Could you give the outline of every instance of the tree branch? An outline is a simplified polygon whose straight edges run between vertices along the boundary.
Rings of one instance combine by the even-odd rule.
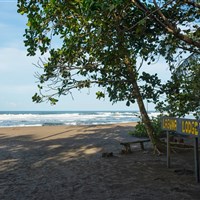
[[[200,41],[196,41],[192,39],[186,35],[184,35],[180,33],[180,29],[177,28],[177,26],[171,24],[168,20],[163,14],[161,11],[162,8],[170,3],[174,2],[172,1],[170,1],[168,2],[160,8],[157,4],[155,0],[153,1],[155,6],[156,6],[156,11],[159,15],[163,21],[162,21],[159,19],[154,15],[152,14],[155,12],[150,12],[146,6],[139,1],[141,0],[132,0],[132,1],[136,7],[137,7],[144,12],[148,14],[148,16],[150,16],[161,26],[168,32],[172,34],[177,38],[181,40],[190,45],[192,44],[193,45],[199,48],[200,48]],[[189,2],[191,1],[186,1]]]
[[[193,1],[188,0],[184,0],[185,4],[186,2],[187,4],[197,8],[200,8],[200,3],[197,3]]]

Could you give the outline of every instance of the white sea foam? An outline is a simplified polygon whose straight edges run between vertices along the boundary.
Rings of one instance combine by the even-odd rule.
[[[1,121],[10,120],[39,120],[43,119],[41,120],[48,119],[75,119],[80,117],[80,115],[78,114],[53,114],[41,115],[37,114],[39,115],[33,114],[21,114],[17,115],[10,114],[6,115],[0,115],[0,119]]]
[[[151,112],[153,113],[149,113],[149,117],[151,118],[152,117],[157,117],[161,114],[158,112]]]
[[[0,112],[0,127],[29,126],[41,126],[64,125],[81,125],[100,124],[123,123],[130,122],[139,121],[139,113],[125,111],[127,112],[119,111],[114,112],[110,111],[106,112],[106,111],[101,112],[99,111],[94,111],[88,112],[90,111],[81,112],[83,111],[77,112],[79,111],[73,112],[46,112],[42,111],[44,112]],[[159,113],[150,113],[150,115],[155,116]]]

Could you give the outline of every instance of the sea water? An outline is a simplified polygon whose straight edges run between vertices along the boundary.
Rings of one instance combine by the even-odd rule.
[[[43,126],[66,125],[89,125],[106,124],[119,123],[134,122],[139,121],[139,113],[135,111],[131,112],[127,111],[0,111],[0,127],[12,127],[35,126]],[[152,116],[157,114],[155,112],[151,112]]]
[[[121,123],[136,122],[140,121],[140,113],[137,111],[0,111],[0,127],[13,127],[36,126],[44,126],[67,125],[91,125],[106,124]],[[155,111],[149,111],[148,113],[150,117],[155,117],[161,114]],[[187,115],[186,118],[195,118],[191,115]]]

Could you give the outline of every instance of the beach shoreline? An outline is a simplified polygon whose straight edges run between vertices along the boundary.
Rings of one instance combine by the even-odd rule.
[[[133,153],[126,155],[120,154],[122,148],[119,141],[133,140],[137,139],[127,133],[138,123],[134,122],[132,123],[125,123],[94,125],[66,126],[13,127],[0,128],[0,200],[13,200],[17,199],[22,200],[32,199],[43,200],[76,200],[84,200],[93,199],[98,200],[111,199],[115,200],[142,199],[173,199],[199,199],[200,185],[196,184],[193,172],[193,152],[188,152],[180,154],[176,154],[172,156],[172,168],[167,170],[166,163],[166,155],[159,156],[153,155],[153,150],[150,143],[145,145],[145,151],[142,151],[137,144],[132,146]],[[107,152],[112,152],[114,157],[103,158],[101,154]],[[177,169],[185,169],[182,174],[174,172]]]
[[[96,125],[107,124],[126,123],[139,121],[139,119],[136,111],[129,112],[127,111],[16,111],[4,112],[0,111],[0,127],[10,127],[39,126],[43,126],[74,125]],[[155,115],[157,114],[153,112],[152,112],[148,114]]]

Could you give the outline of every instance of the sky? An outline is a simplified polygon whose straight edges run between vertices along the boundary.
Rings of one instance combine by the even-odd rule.
[[[17,1],[13,0],[0,0],[0,71],[0,111],[55,111],[53,110],[60,111],[99,110],[105,111],[106,110],[126,110],[128,111],[139,110],[136,104],[126,107],[126,102],[122,102],[112,105],[108,98],[104,100],[97,100],[95,94],[97,88],[81,91],[73,91],[73,100],[71,96],[65,96],[60,99],[56,106],[52,106],[46,102],[38,104],[32,102],[32,97],[37,91],[37,80],[34,75],[38,70],[35,66],[39,59],[39,56],[31,57],[26,56],[27,52],[23,42],[23,36],[27,21],[27,18],[17,13]],[[169,76],[166,64],[162,61],[153,65],[143,70],[153,73],[158,73],[164,81]],[[154,105],[152,104],[148,104],[148,109],[153,111]]]

